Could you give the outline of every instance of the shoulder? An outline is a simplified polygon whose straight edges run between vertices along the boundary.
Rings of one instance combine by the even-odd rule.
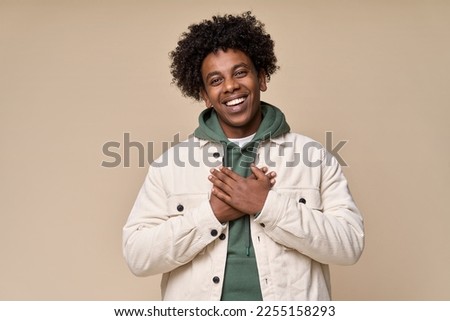
[[[175,141],[171,143],[165,143],[164,150],[160,156],[153,161],[151,165],[152,167],[167,168],[179,167],[183,168],[192,166],[197,167],[204,163],[217,165],[217,159],[216,154],[221,151],[221,146],[220,144],[197,138],[191,134],[188,138],[181,141]]]
[[[289,145],[299,147],[307,147],[305,148],[313,147],[316,149],[322,150],[324,149],[323,145],[319,142],[315,140],[310,137],[297,133],[291,132],[287,133],[270,140],[280,145]]]

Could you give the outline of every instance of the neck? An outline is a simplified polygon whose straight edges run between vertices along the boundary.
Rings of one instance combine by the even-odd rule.
[[[250,124],[247,124],[243,126],[237,127],[239,126],[232,127],[222,123],[222,122],[219,118],[219,121],[220,125],[226,137],[231,138],[241,138],[249,136],[255,133],[258,129],[261,124],[262,120],[262,114],[263,113],[259,112],[257,117],[254,118]]]

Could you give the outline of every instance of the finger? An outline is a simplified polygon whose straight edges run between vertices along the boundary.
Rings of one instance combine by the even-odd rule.
[[[271,172],[267,174],[267,173],[269,169],[265,166],[261,167],[260,170],[270,178],[277,176],[275,172]],[[257,179],[256,175],[252,173],[248,176],[248,178],[253,179]]]
[[[231,197],[225,193],[219,188],[215,187],[214,186],[211,190],[211,193],[219,199],[228,204],[231,200]]]
[[[220,167],[220,172],[226,175],[235,181],[238,181],[242,179],[242,177],[238,174],[229,168],[227,167]]]
[[[275,178],[277,176],[276,172],[273,171],[267,174],[266,175],[270,178]]]
[[[277,180],[273,178],[271,179],[270,180],[270,186],[273,187],[275,185],[276,181]]]
[[[221,170],[213,169],[210,170],[210,172],[214,177],[228,185],[232,186],[235,182],[234,179],[233,179],[227,175],[223,169],[222,167]]]
[[[213,175],[209,175],[208,178],[213,185],[213,188],[217,188],[221,190],[222,192],[228,194],[229,196],[232,191],[232,188],[224,182],[218,178]]]
[[[258,168],[254,165],[251,165],[250,167],[253,174],[255,175],[256,179],[261,179],[263,180],[267,178],[265,174],[262,170]]]
[[[273,172],[268,172],[270,173],[266,174],[267,178],[268,176],[270,180],[270,184],[272,188],[275,185],[276,181],[275,177],[277,176],[276,172],[272,171]]]

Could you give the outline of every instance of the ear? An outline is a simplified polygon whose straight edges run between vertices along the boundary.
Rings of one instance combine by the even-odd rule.
[[[267,89],[267,78],[265,73],[264,70],[260,70],[258,74],[259,86],[260,91],[265,92]]]
[[[205,103],[205,106],[208,108],[212,107],[212,104],[207,93],[206,92],[204,88],[201,88],[200,93],[200,95]]]

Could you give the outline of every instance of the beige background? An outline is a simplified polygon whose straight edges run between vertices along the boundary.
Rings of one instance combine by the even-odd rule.
[[[138,166],[137,148],[132,149],[131,167],[104,168],[100,163],[113,160],[102,153],[102,145],[109,141],[123,142],[123,133],[129,133],[132,140],[143,143],[154,142],[156,157],[164,141],[171,141],[177,132],[184,139],[194,128],[203,105],[184,98],[170,82],[168,52],[175,47],[179,36],[190,24],[218,13],[238,13],[251,9],[264,23],[276,42],[276,51],[281,68],[273,78],[262,98],[284,109],[292,129],[325,143],[325,132],[333,132],[333,146],[341,140],[349,140],[340,153],[350,166],[345,169],[353,194],[366,220],[367,246],[361,260],[352,267],[332,267],[333,293],[336,300],[450,300],[450,216],[449,205],[450,153],[449,149],[450,55],[450,1],[336,1],[199,1],[0,1],[0,255],[0,300],[159,300],[159,276],[138,279],[128,271],[121,254],[121,231],[147,170]]]

